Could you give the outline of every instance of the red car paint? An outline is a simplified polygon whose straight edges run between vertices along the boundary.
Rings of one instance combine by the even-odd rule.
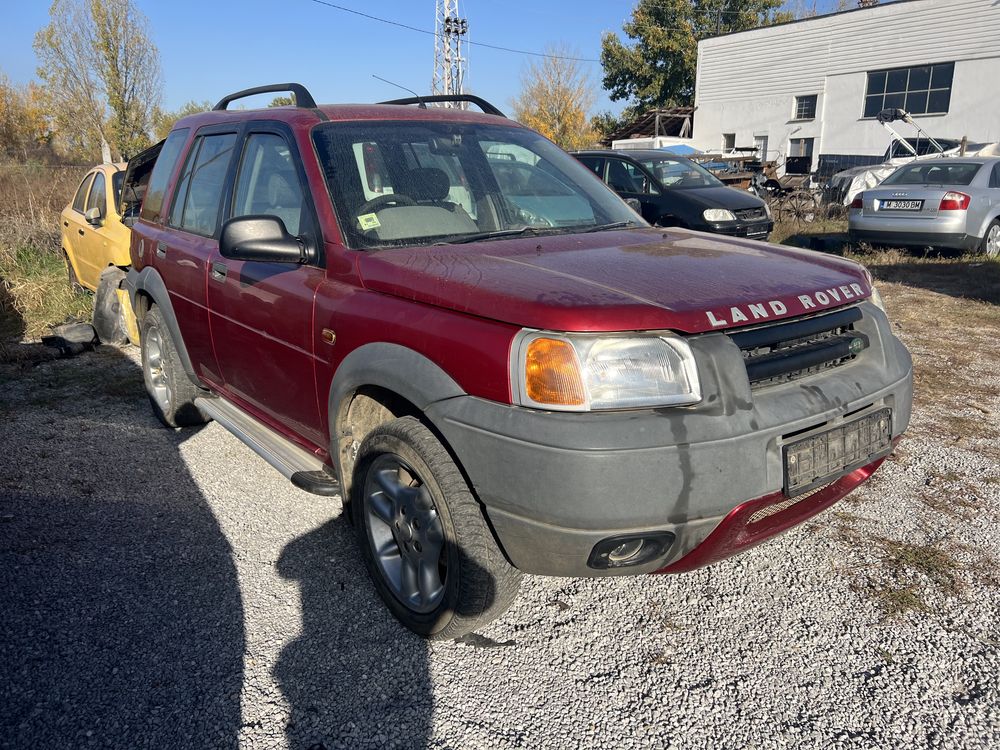
[[[770,507],[788,502],[788,498],[782,491],[740,504],[732,510],[704,541],[678,560],[654,573],[684,573],[723,560],[755,546],[807,520],[833,505],[870,478],[884,461],[883,457],[844,476],[831,484],[784,509],[779,510],[756,521],[750,521],[753,515]]]

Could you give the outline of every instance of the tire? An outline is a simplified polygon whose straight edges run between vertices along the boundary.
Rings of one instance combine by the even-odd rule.
[[[1000,219],[994,219],[989,226],[982,240],[980,247],[980,252],[987,257],[992,258],[1000,257]]]
[[[207,421],[193,401],[203,392],[190,379],[184,369],[173,340],[158,307],[154,305],[146,313],[142,320],[140,342],[141,359],[144,383],[154,413],[164,425],[173,428],[199,425]]]
[[[502,615],[516,599],[522,574],[507,562],[485,520],[481,509],[453,458],[427,427],[414,417],[403,417],[376,428],[363,439],[356,462],[351,495],[356,533],[364,562],[380,595],[394,616],[411,631],[434,640],[453,639],[474,631]]]
[[[70,260],[67,252],[63,249],[63,257],[67,270],[67,280],[70,287],[75,293],[82,293],[86,290],[79,281],[78,277]]]
[[[128,343],[127,331],[123,317],[124,312],[117,292],[125,278],[125,272],[116,267],[112,266],[102,272],[98,286],[94,296],[93,313],[93,325],[102,344],[122,346]]]

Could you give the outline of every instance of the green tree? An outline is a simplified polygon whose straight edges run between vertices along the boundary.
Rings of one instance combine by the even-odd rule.
[[[64,138],[95,157],[99,149],[106,158],[125,159],[148,145],[153,112],[160,99],[162,87],[158,51],[151,41],[145,16],[135,8],[132,0],[54,0],[50,8],[50,22],[35,35],[34,48],[39,61],[38,73],[43,83],[58,130]]]
[[[275,96],[272,100],[268,105],[268,107],[276,107],[294,105],[296,100],[291,96]]]
[[[539,132],[567,150],[585,147],[595,142],[596,137],[587,120],[587,115],[595,100],[594,86],[577,61],[569,58],[577,56],[570,50],[560,47],[550,47],[545,51],[549,56],[528,63],[521,74],[521,94],[512,102],[515,119]]]
[[[606,32],[602,39],[601,61],[604,71],[603,84],[613,101],[626,100],[630,102],[629,113],[634,115],[652,108],[693,104],[698,41],[707,37],[755,28],[793,19],[793,14],[780,10],[784,0],[639,0],[630,19],[623,25],[623,32],[631,43],[624,42],[617,34]]]
[[[214,105],[209,101],[200,101],[190,100],[174,111],[167,111],[158,107],[154,108],[151,117],[154,138],[157,142],[167,137],[177,120],[189,115],[211,110]]]
[[[630,118],[622,116],[617,116],[608,111],[604,111],[598,113],[591,117],[590,126],[598,140],[604,141],[627,124]]]

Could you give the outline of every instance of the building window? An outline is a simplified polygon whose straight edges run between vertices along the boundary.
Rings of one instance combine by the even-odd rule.
[[[795,96],[794,120],[810,120],[815,119],[816,115],[817,103],[818,95],[810,95],[806,96]]]
[[[756,153],[756,158],[762,162],[767,160],[768,144],[768,135],[754,135],[754,142]]]
[[[789,154],[785,162],[785,170],[786,174],[809,174],[812,169],[813,152],[814,142],[814,138],[789,139]]]
[[[735,148],[735,133],[722,133],[722,153],[731,153]]]
[[[942,63],[932,65],[876,71],[867,73],[867,84],[863,117],[875,118],[881,110],[889,108],[903,109],[912,115],[933,114],[946,114],[949,110],[954,63]]]

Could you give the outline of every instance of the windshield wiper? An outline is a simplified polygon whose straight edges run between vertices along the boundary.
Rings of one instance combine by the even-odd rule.
[[[537,227],[527,226],[521,228],[489,231],[464,235],[459,235],[435,244],[461,244],[490,239],[514,236],[530,233],[535,234],[555,229],[551,227]]]
[[[621,221],[605,224],[592,226],[581,230],[581,233],[586,233],[602,231],[628,227],[637,227],[640,226],[631,221]]]

